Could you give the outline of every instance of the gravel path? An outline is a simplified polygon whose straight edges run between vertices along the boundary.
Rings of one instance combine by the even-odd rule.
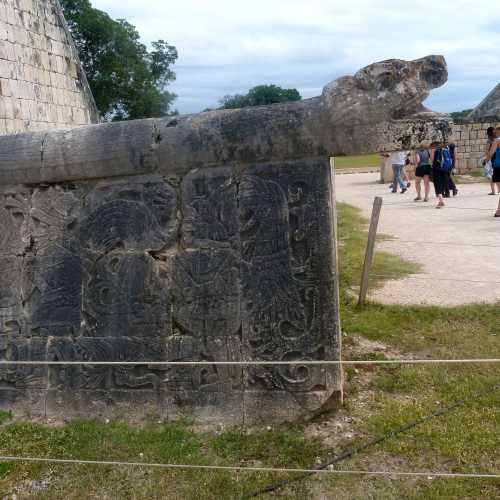
[[[419,263],[424,267],[422,273],[386,282],[383,287],[370,293],[370,298],[378,302],[390,304],[412,304],[455,305],[484,302],[493,303],[500,302],[500,220],[492,217],[499,197],[488,196],[489,186],[483,183],[459,185],[459,195],[455,198],[446,200],[447,207],[440,210],[435,209],[435,197],[428,203],[414,202],[415,192],[413,187],[404,195],[390,193],[389,186],[378,184],[379,173],[336,175],[337,200],[351,204],[362,209],[364,216],[370,217],[374,196],[382,196],[384,201],[378,232],[392,236],[396,240],[377,243],[377,248],[382,249]]]

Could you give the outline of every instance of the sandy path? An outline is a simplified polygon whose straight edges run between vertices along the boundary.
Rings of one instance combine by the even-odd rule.
[[[370,298],[383,303],[449,305],[456,305],[477,302],[500,303],[500,220],[493,217],[498,197],[488,196],[488,184],[459,185],[459,195],[455,198],[447,200],[447,208],[436,211],[434,198],[428,203],[412,202],[416,195],[413,187],[404,195],[390,193],[388,185],[377,184],[380,175],[372,173],[366,174],[336,175],[337,200],[360,207],[366,217],[370,217],[374,196],[381,196],[384,200],[379,228],[379,232],[396,237],[394,241],[380,242],[377,247],[420,263],[423,267],[423,272],[403,279],[389,281],[381,288],[370,293]],[[489,281],[480,284],[476,281]]]

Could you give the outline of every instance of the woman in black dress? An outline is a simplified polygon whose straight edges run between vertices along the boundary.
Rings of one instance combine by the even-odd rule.
[[[439,209],[445,206],[444,201],[444,197],[446,190],[448,186],[448,177],[447,172],[441,169],[440,161],[442,146],[438,143],[432,143],[431,146],[431,158],[433,181],[436,195],[438,199],[438,203],[436,207]]]

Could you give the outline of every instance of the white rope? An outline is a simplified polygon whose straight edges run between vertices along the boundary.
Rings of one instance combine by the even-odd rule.
[[[346,470],[316,469],[288,468],[255,467],[249,466],[228,466],[206,465],[153,463],[134,462],[89,460],[44,458],[32,457],[0,456],[0,461],[36,462],[41,463],[85,465],[121,466],[142,467],[172,469],[181,469],[214,470],[246,472],[296,473],[308,474],[312,473],[327,474],[363,475],[420,477],[463,478],[500,479],[500,474],[485,474],[463,473],[441,472],[416,472],[382,471]]]
[[[0,367],[5,366],[28,366],[32,365],[41,366],[149,366],[215,366],[292,366],[296,365],[305,366],[311,365],[312,366],[321,365],[325,366],[334,365],[393,365],[446,364],[493,364],[500,363],[500,358],[480,358],[476,359],[399,359],[377,360],[306,360],[302,361],[298,360],[292,361],[144,361],[29,361],[0,361]]]

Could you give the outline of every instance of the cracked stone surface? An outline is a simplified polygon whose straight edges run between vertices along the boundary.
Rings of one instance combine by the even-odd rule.
[[[141,362],[139,366],[0,366],[0,406],[15,412],[54,416],[90,415],[186,417],[203,421],[236,423],[292,419],[340,402],[343,381],[338,367],[303,365],[301,361],[335,360],[340,358],[334,207],[329,154],[405,148],[432,140],[446,141],[451,129],[448,117],[427,112],[421,105],[431,90],[446,81],[447,71],[443,57],[431,56],[415,61],[390,60],[368,66],[351,77],[343,77],[326,86],[321,96],[297,103],[101,125],[0,137],[0,360]],[[214,361],[286,361],[298,364],[274,366],[214,365]],[[155,361],[205,362],[194,366],[152,366]]]
[[[316,410],[341,391],[339,370],[306,366],[252,367],[207,365],[172,367],[147,365],[154,361],[282,361],[336,359],[339,354],[337,307],[335,301],[336,272],[329,167],[328,160],[309,160],[284,163],[257,164],[241,169],[222,167],[194,170],[174,184],[159,176],[142,176],[21,188],[6,188],[0,191],[0,273],[0,354],[4,360],[95,361],[122,361],[145,362],[139,366],[12,366],[0,368],[0,406],[19,412],[56,416],[88,414],[141,415],[156,413],[168,417],[198,417],[202,420],[238,422],[292,418]]]

